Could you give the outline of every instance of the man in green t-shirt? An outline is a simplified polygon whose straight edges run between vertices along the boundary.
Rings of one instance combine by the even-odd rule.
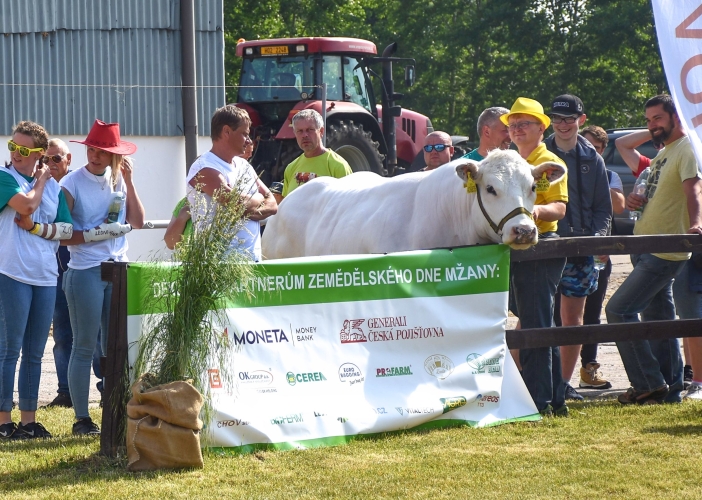
[[[333,151],[327,149],[323,146],[322,139],[324,129],[322,117],[317,111],[310,109],[299,111],[292,119],[292,124],[298,145],[303,150],[303,154],[287,166],[284,175],[284,181],[282,195],[274,194],[278,203],[298,187],[317,177],[326,176],[340,178],[353,173],[348,163],[339,155]]]
[[[476,161],[481,161],[487,156],[488,152],[494,149],[509,149],[512,142],[510,138],[508,126],[503,123],[500,119],[501,116],[509,113],[509,110],[503,107],[491,107],[486,109],[480,114],[477,124],[477,129],[479,137],[479,146],[462,157]]]
[[[670,95],[658,95],[648,100],[645,106],[646,123],[653,140],[666,145],[652,161],[644,197],[631,193],[627,199],[627,209],[636,210],[643,206],[644,210],[634,229],[634,235],[675,234],[702,234],[702,182],[690,141],[685,132]],[[691,256],[688,252],[632,255],[633,270],[607,303],[606,312],[608,323],[638,322],[640,313],[644,321],[675,319],[676,313],[672,292],[673,282]],[[632,388],[617,398],[621,404],[648,404],[664,402],[680,402],[683,388],[683,367],[677,338],[616,342]]]

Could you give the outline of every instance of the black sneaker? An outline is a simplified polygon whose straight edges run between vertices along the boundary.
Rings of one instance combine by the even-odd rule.
[[[73,404],[70,395],[67,393],[58,393],[54,400],[43,407],[46,408],[52,408],[56,407],[69,408],[73,408]]]
[[[78,420],[73,424],[72,431],[72,435],[84,435],[93,436],[100,435],[100,428],[94,423],[90,417],[86,417]]]
[[[11,422],[0,425],[0,440],[14,440],[19,438],[16,434],[17,426],[14,422]]]
[[[30,422],[26,426],[20,423],[17,428],[16,434],[18,439],[47,439],[53,437],[49,431],[41,424],[37,422]]]
[[[565,383],[565,400],[573,400],[580,401],[584,400],[584,397],[577,392],[569,383]]]
[[[691,365],[685,365],[684,368],[684,390],[690,389],[689,388],[693,379],[693,371]]]

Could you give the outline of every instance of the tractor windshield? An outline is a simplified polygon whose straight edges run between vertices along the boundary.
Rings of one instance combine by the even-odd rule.
[[[302,92],[310,94],[314,93],[314,62],[312,57],[302,56],[292,57],[264,57],[244,60],[241,75],[241,81],[238,102],[265,102],[298,101]]]
[[[367,80],[366,74],[358,59],[350,57],[343,57],[344,100],[353,102],[363,107],[370,112],[372,112],[372,106],[375,104],[371,102],[372,96],[372,88]],[[369,87],[371,91],[369,94]]]

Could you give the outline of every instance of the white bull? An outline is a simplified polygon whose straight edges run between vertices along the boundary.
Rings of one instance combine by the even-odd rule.
[[[533,168],[516,152],[495,150],[479,163],[465,159],[456,160],[429,172],[419,172],[386,179],[370,172],[359,172],[343,178],[319,177],[295,190],[281,203],[277,214],[269,220],[262,239],[263,257],[267,259],[339,254],[381,253],[488,243],[505,243],[516,249],[523,249],[537,243],[538,233],[531,215],[534,206],[536,183],[545,172],[547,181],[554,182],[565,174],[565,166],[549,162]],[[470,189],[471,178],[477,188]]]

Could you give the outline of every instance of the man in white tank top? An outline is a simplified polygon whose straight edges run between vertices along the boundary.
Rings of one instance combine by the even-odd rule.
[[[247,219],[245,226],[232,242],[232,246],[247,251],[255,261],[261,261],[260,225],[259,221],[277,213],[277,204],[270,191],[259,179],[251,165],[240,157],[251,142],[249,135],[251,121],[246,111],[233,105],[227,105],[216,110],[212,118],[211,131],[212,149],[198,158],[193,164],[186,179],[190,187],[188,196],[191,207],[198,206],[194,201],[196,185],[209,199],[218,188],[229,192],[236,188],[241,190],[241,197],[246,208],[245,215]],[[197,223],[208,221],[197,221],[204,214],[194,214],[192,219]]]

